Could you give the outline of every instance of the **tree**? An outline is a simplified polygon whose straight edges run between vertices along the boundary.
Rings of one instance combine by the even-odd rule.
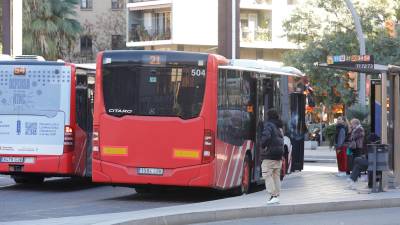
[[[61,58],[63,58],[71,53],[77,36],[82,31],[79,22],[72,18],[76,15],[74,10],[79,0],[30,0],[28,1],[23,1],[24,14],[23,23],[23,30],[24,34],[23,39],[23,50],[24,54],[28,54],[43,55],[46,59],[55,60]]]
[[[309,0],[295,10],[290,18],[284,22],[284,28],[288,39],[301,45],[303,49],[287,52],[284,56],[284,60],[286,64],[292,65],[301,69],[309,76],[311,85],[313,85],[317,103],[322,103],[328,107],[328,109],[339,103],[343,103],[347,106],[350,106],[356,102],[356,91],[347,85],[349,79],[343,72],[318,68],[314,66],[314,62],[325,62],[328,55],[358,55],[358,44],[355,29],[351,15],[346,6],[343,0]],[[398,38],[390,38],[384,29],[383,25],[385,20],[396,16],[396,12],[399,8],[399,3],[387,0],[369,0],[368,2],[362,1],[356,1],[355,6],[360,15],[361,21],[366,38],[367,54],[374,54],[376,63],[397,63],[400,59],[400,43]]]

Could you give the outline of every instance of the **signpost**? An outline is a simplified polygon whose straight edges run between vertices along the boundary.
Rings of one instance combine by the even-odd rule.
[[[360,69],[374,69],[374,59],[373,55],[338,55],[334,56],[328,56],[327,59],[327,64],[329,65],[342,67]]]

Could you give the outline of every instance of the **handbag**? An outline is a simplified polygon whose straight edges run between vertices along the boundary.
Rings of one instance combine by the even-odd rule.
[[[348,147],[351,149],[356,149],[357,148],[357,144],[355,140],[352,140],[349,145]]]

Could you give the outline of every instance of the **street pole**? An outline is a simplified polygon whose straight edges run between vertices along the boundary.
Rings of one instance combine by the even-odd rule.
[[[239,9],[240,1],[238,0],[218,0],[218,54],[219,54],[229,59],[233,59],[240,58],[240,48],[239,23],[240,13]]]
[[[2,0],[2,21],[1,21],[3,29],[2,46],[3,47],[2,54],[12,55],[11,54],[11,47],[12,43],[11,42],[12,38],[11,31],[11,4],[10,0]]]
[[[235,59],[236,57],[236,0],[232,0],[232,59]]]
[[[323,140],[322,136],[323,134],[323,125],[322,127],[323,119],[323,105],[324,104],[320,103],[321,112],[320,127],[320,138],[319,136],[320,140],[320,144],[322,144]]]
[[[352,15],[352,17],[354,21],[355,26],[358,40],[360,48],[360,55],[364,55],[366,54],[365,45],[365,40],[361,24],[360,19],[351,1],[352,0],[345,0],[346,4]],[[366,89],[365,91],[366,86],[365,73],[360,73],[359,80],[360,78],[359,93],[359,101],[362,106],[366,106]]]

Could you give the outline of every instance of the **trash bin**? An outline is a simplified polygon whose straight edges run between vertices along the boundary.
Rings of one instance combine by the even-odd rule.
[[[372,172],[372,192],[374,192],[383,191],[382,176],[382,171],[388,171],[389,169],[389,156],[388,145],[384,144],[369,144],[367,145],[368,151],[368,171]],[[379,182],[379,190],[377,190],[377,183],[376,185],[377,179]]]

